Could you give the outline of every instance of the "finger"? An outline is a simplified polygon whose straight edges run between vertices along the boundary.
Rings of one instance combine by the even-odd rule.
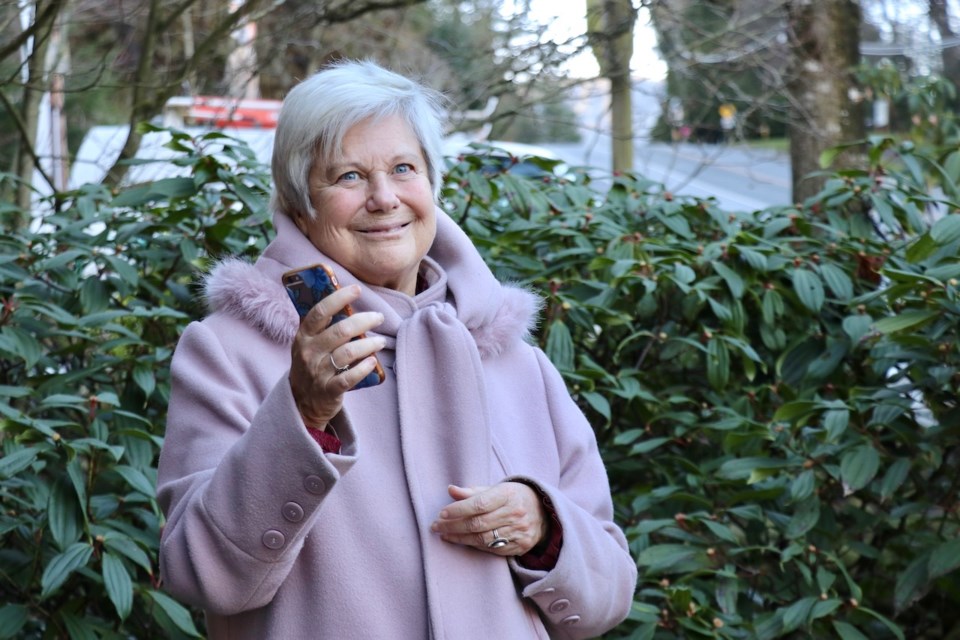
[[[492,488],[488,487],[477,487],[468,489],[452,485],[447,491],[457,500],[443,508],[439,514],[440,520],[453,520],[473,517],[491,512],[503,506],[507,500],[506,493],[499,489],[499,485]],[[460,494],[463,498],[456,499],[455,493],[464,491],[471,492],[473,495]]]
[[[478,493],[488,489],[488,486],[466,487],[462,487],[452,484],[448,486],[448,494],[455,500],[463,500],[469,498]]]
[[[318,333],[328,326],[335,315],[344,311],[345,307],[358,299],[361,293],[360,285],[351,285],[335,291],[315,304],[302,320],[301,327],[312,333]]]

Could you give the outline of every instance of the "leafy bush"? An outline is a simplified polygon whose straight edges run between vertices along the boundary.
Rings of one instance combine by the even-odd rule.
[[[958,458],[958,282],[960,275],[959,155],[938,154],[925,159],[889,140],[877,139],[868,171],[840,173],[806,206],[740,214],[721,211],[711,202],[674,197],[639,176],[622,175],[601,187],[580,170],[557,176],[554,163],[538,159],[543,175],[532,179],[505,172],[489,176],[481,157],[467,156],[451,167],[444,192],[446,209],[466,228],[499,276],[537,287],[549,300],[538,337],[596,428],[610,474],[617,510],[641,569],[634,611],[611,638],[942,637],[958,624]],[[0,637],[186,637],[200,635],[200,618],[158,591],[156,554],[161,518],[152,492],[167,403],[169,357],[184,323],[201,314],[193,286],[210,259],[225,253],[257,255],[270,235],[264,208],[266,177],[247,149],[213,134],[196,140],[174,133],[186,175],[114,194],[92,186],[60,197],[40,228],[0,235],[0,445]],[[935,171],[950,213],[931,225],[923,217],[931,202],[924,176]]]
[[[264,177],[249,150],[212,135],[194,141],[180,134],[169,144],[191,154],[184,159],[186,175],[113,194],[96,185],[59,197],[56,211],[34,220],[33,230],[6,231],[0,238],[0,435],[3,447],[0,468],[0,637],[140,638],[198,636],[191,613],[158,589],[157,553],[161,515],[155,499],[156,463],[165,421],[170,357],[176,340],[188,320],[201,312],[190,288],[197,268],[213,254],[254,252],[265,244]],[[193,153],[199,148],[219,147],[228,144],[218,155]]]
[[[647,638],[895,638],[943,637],[958,624],[960,545],[957,504],[960,355],[958,348],[960,258],[960,151],[940,163],[911,155],[912,145],[873,140],[870,171],[841,173],[808,205],[748,213],[725,213],[708,201],[672,197],[638,176],[616,176],[608,193],[600,196],[583,174],[528,183],[505,174],[483,186],[468,179],[446,193],[452,214],[462,220],[502,277],[528,283],[550,295],[540,340],[598,429],[618,508],[642,573],[632,618],[614,637]],[[931,201],[923,176],[932,170],[940,177],[952,212],[929,226],[924,215]]]

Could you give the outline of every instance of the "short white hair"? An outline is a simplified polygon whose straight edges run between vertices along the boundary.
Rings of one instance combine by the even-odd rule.
[[[313,218],[316,214],[310,202],[309,174],[315,162],[325,164],[330,162],[342,151],[342,140],[349,129],[364,120],[399,115],[411,128],[419,142],[427,164],[428,177],[436,200],[441,186],[443,161],[442,144],[445,99],[440,93],[406,77],[388,70],[372,62],[347,60],[332,64],[295,86],[284,99],[275,134],[271,165],[274,186],[270,208],[295,217],[301,215]]]

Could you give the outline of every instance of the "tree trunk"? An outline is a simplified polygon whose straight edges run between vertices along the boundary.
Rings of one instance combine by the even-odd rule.
[[[859,32],[861,14],[858,0],[791,0],[786,3],[791,54],[789,91],[794,111],[789,130],[793,202],[802,203],[822,190],[826,177],[810,175],[820,169],[820,156],[826,150],[839,145],[864,139],[863,104],[852,73],[859,62]],[[839,155],[837,160],[847,166],[855,166],[861,163],[858,152],[852,151]]]
[[[631,3],[623,0],[588,0],[588,29],[591,47],[598,62],[602,75],[611,81],[612,146],[613,172],[633,171],[633,140],[630,60],[633,52],[633,28],[638,14]]]
[[[957,33],[952,30],[948,14],[948,0],[928,0],[928,7],[930,18],[937,26],[942,43],[950,43],[957,37]],[[941,74],[953,84],[957,92],[954,104],[960,104],[960,46],[944,46],[941,51],[943,69]]]
[[[24,86],[19,112],[16,116],[22,138],[15,160],[15,171],[19,179],[16,194],[17,210],[9,224],[15,230],[27,222],[32,205],[32,183],[35,169],[42,169],[34,146],[37,136],[40,107],[44,93],[48,90],[47,55],[55,23],[64,3],[60,1],[46,3],[38,2],[35,8],[35,31],[33,48],[27,61],[27,80]]]

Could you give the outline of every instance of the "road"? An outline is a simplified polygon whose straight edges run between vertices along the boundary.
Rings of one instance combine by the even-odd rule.
[[[658,121],[664,100],[664,87],[661,81],[638,80],[633,85],[632,101],[635,143],[635,171],[665,185],[666,189],[676,194],[715,198],[722,209],[733,211],[762,209],[771,206],[789,204],[791,191],[789,159],[786,153],[753,148],[736,143],[714,145],[690,143],[665,144],[650,141],[650,131]],[[601,81],[580,85],[570,101],[577,115],[582,142],[574,144],[542,144],[570,165],[595,167],[599,180],[610,173],[611,159],[609,104],[609,88]]]
[[[789,158],[786,153],[767,149],[759,149],[739,144],[725,144],[715,145],[688,143],[667,144],[642,141],[635,144],[635,171],[664,185],[667,190],[677,194],[716,199],[721,209],[733,211],[752,211],[772,206],[789,204],[791,191]],[[596,168],[596,176],[601,179],[609,171],[611,154],[609,138],[597,135],[595,143],[542,144],[568,164],[575,166],[587,166]]]

